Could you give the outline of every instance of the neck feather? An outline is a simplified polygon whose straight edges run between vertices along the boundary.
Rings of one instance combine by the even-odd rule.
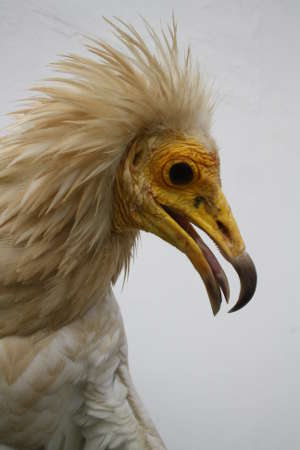
[[[1,193],[0,204],[0,336],[17,335],[26,335],[39,331],[51,331],[61,327],[80,317],[95,303],[101,301],[123,268],[128,269],[130,257],[136,238],[136,232],[117,233],[112,230],[111,222],[113,198],[113,177],[110,173],[101,174],[83,183],[78,183],[81,173],[75,170],[63,171],[58,163],[57,169],[49,164],[47,172],[33,169],[31,165],[14,163],[9,169],[0,170]],[[64,167],[69,165],[64,161]]]

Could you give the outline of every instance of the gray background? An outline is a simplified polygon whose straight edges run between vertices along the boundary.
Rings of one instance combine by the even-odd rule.
[[[16,108],[16,100],[27,95],[26,88],[49,73],[48,63],[57,59],[57,54],[72,51],[83,51],[81,34],[86,32],[110,39],[110,33],[100,17],[116,15],[128,20],[142,30],[139,12],[156,26],[168,20],[173,9],[179,22],[181,43],[191,43],[193,53],[200,61],[203,72],[214,81],[218,104],[214,120],[214,133],[221,151],[223,184],[250,253],[256,262],[259,278],[258,290],[253,302],[240,312],[229,315],[224,307],[217,317],[213,318],[202,282],[186,257],[154,236],[143,234],[129,280],[123,290],[120,282],[115,290],[123,310],[129,341],[132,372],[138,388],[169,449],[276,450],[300,448],[299,418],[300,414],[300,366],[299,357],[300,323],[299,280],[299,108],[300,2],[291,0],[163,1],[46,0],[40,1],[0,0],[0,109],[2,126],[7,123],[4,113]],[[224,262],[232,287],[232,301],[238,295],[238,282],[232,269]]]

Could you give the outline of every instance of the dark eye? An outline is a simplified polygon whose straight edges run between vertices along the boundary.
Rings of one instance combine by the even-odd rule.
[[[169,171],[169,177],[172,184],[177,185],[184,185],[188,184],[193,180],[194,176],[193,170],[192,169],[189,164],[183,162],[179,162],[172,165]]]

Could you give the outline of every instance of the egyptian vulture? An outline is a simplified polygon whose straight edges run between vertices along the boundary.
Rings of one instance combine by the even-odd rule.
[[[210,133],[211,98],[188,51],[183,55],[178,50],[175,19],[158,34],[145,20],[149,46],[132,25],[116,19],[109,23],[119,43],[116,47],[91,37],[88,43],[89,56],[67,55],[54,65],[58,75],[35,87],[33,95],[15,115],[14,121],[2,135],[0,146],[0,444],[15,449],[40,450],[161,450],[166,448],[135,391],[128,367],[126,338],[119,309],[111,288],[122,270],[128,272],[131,256],[140,230],[153,233],[186,254],[204,282],[214,315],[219,311],[222,297],[229,298],[228,281],[216,258],[198,234],[194,226],[201,228],[215,242],[223,256],[235,267],[241,282],[240,297],[231,311],[239,310],[254,294],[256,282],[255,268],[247,253],[238,228],[221,188],[217,146]]]

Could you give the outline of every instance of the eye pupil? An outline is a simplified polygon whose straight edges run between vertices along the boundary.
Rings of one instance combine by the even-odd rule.
[[[186,163],[182,162],[178,163],[176,163],[170,168],[169,175],[171,182],[175,185],[184,185],[190,183],[193,179],[194,176],[192,168]]]

